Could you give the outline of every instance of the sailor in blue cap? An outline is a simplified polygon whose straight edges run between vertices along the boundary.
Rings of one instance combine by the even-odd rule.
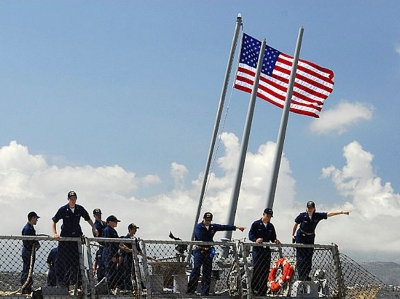
[[[102,256],[103,254],[103,260],[105,268],[105,275],[107,279],[108,285],[110,289],[115,289],[118,284],[118,270],[117,266],[119,261],[119,242],[105,242],[103,251]],[[109,215],[106,220],[107,225],[103,232],[103,238],[119,238],[117,231],[115,229],[120,221],[113,215]]]
[[[194,263],[188,284],[188,294],[194,294],[197,287],[198,280],[200,276],[200,271],[202,266],[201,296],[205,296],[209,295],[210,285],[211,281],[212,265],[213,258],[215,250],[213,246],[207,245],[198,245],[193,249]],[[216,224],[212,223],[213,215],[209,212],[205,212],[202,222],[198,223],[195,228],[195,241],[213,242],[213,237],[217,231],[233,231],[237,229],[242,231],[246,228],[242,226]]]
[[[40,243],[36,240],[23,240],[22,254],[23,264],[23,269],[21,273],[21,277],[20,281],[22,286],[24,286],[22,290],[22,294],[30,294],[32,291],[32,287],[33,281],[32,276],[33,275],[29,276],[29,270],[31,267],[33,271],[35,260],[35,253],[40,247]],[[38,219],[41,218],[33,211],[28,214],[28,221],[22,230],[22,236],[35,236],[36,234],[34,227],[37,223]]]
[[[104,245],[104,242],[99,242],[99,248],[96,252],[96,253],[93,265],[93,272],[97,274],[97,280],[100,281],[104,278],[105,274],[105,267],[102,258],[103,249]],[[96,207],[93,211],[94,219],[95,217],[94,225],[96,228],[98,232],[98,237],[103,237],[103,232],[107,225],[105,221],[102,220],[102,214],[101,209],[97,208]],[[94,232],[93,235],[95,236]]]
[[[135,235],[139,227],[134,223],[130,223],[128,226],[128,234],[124,238],[131,240],[124,242],[123,246],[120,246],[120,250],[121,256],[123,262],[120,266],[121,270],[121,275],[122,279],[121,284],[121,289],[131,291],[133,288],[132,281],[137,281],[134,261],[133,256],[133,251],[138,255],[143,255],[142,249],[141,249],[138,238]],[[143,290],[146,287],[142,281],[141,286]],[[154,258],[150,256],[147,256],[147,259],[154,260]]]
[[[82,279],[79,262],[78,242],[83,234],[80,224],[80,219],[83,218],[92,228],[93,233],[98,237],[98,232],[90,218],[89,214],[83,206],[76,204],[77,199],[77,195],[75,191],[69,191],[67,197],[68,203],[59,208],[52,220],[52,229],[55,240],[59,240],[62,237],[68,237],[77,238],[77,241],[60,241],[58,247],[58,256],[56,266],[57,285],[66,286],[78,284],[79,285],[82,283]],[[56,226],[57,222],[62,219],[63,221],[60,234],[57,233]]]
[[[252,252],[253,266],[253,274],[251,284],[253,294],[257,294],[259,296],[265,296],[267,291],[268,285],[267,286],[271,259],[271,251],[269,246],[253,246]],[[271,208],[267,208],[263,211],[262,218],[253,222],[249,231],[249,239],[258,244],[272,242],[279,244],[280,242],[277,238],[276,232],[274,226],[270,221],[273,216],[273,211]]]
[[[309,200],[306,205],[306,211],[301,213],[295,218],[295,222],[292,231],[292,237],[293,243],[310,244],[314,244],[315,236],[315,231],[317,226],[320,221],[336,215],[349,215],[350,211],[337,211],[326,213],[328,212],[316,212],[315,202]],[[309,276],[312,266],[313,248],[296,248],[297,269],[299,280],[312,280]]]

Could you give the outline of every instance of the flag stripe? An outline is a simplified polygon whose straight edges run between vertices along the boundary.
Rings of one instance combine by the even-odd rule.
[[[300,102],[296,99],[292,99],[290,111],[298,113],[316,117],[322,109],[322,105],[309,104]],[[283,108],[285,100],[285,95],[279,94],[275,90],[271,89],[266,89],[261,84],[257,93],[257,96],[281,108]],[[235,85],[235,88],[250,93],[252,92],[253,82],[248,83],[244,81],[248,81],[246,77],[245,80],[241,80],[240,82]]]
[[[281,101],[284,101],[286,97],[286,89],[287,91],[286,85],[282,85],[282,79],[278,79],[266,76],[262,73],[260,80],[259,89],[264,90],[267,94],[270,89],[272,92],[279,93]],[[246,64],[243,68],[240,64],[239,69],[237,76],[237,81],[245,81],[250,87],[250,93],[252,88],[253,80],[255,75],[255,71],[249,70]],[[305,101],[305,96],[301,95],[305,91],[299,90],[296,86],[293,93],[294,97],[298,98],[297,102],[298,101],[304,101],[305,105],[311,103],[315,105],[322,105],[322,101],[318,97],[315,99],[310,96]]]
[[[324,102],[333,90],[334,80],[334,74],[331,70],[327,69],[305,60],[299,59],[293,90],[290,108],[292,112],[318,118]],[[281,108],[284,107],[290,76],[291,69],[294,58],[271,47],[266,46],[265,54],[258,87],[257,96]],[[251,93],[253,87],[256,71],[256,66],[260,49],[261,42],[243,33],[241,54],[234,87],[245,92]]]

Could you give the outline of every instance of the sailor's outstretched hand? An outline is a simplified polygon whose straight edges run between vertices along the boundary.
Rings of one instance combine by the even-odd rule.
[[[236,229],[238,229],[243,232],[245,228],[246,227],[240,226],[236,226]]]

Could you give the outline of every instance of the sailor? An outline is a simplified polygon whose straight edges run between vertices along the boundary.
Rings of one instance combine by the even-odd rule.
[[[31,294],[33,281],[32,276],[35,260],[35,256],[36,252],[40,247],[40,243],[36,240],[23,240],[22,255],[23,265],[23,269],[21,273],[21,277],[20,281],[22,286],[24,286],[22,289],[22,294]],[[33,211],[28,214],[28,221],[22,230],[22,236],[35,236],[36,234],[34,227],[37,223],[37,222],[40,217]],[[29,272],[32,274],[29,277]]]
[[[56,268],[57,284],[61,286],[67,286],[76,284],[80,285],[82,277],[79,262],[79,255],[78,246],[80,246],[80,239],[83,234],[80,224],[80,218],[82,217],[92,228],[93,233],[98,237],[98,232],[93,223],[88,212],[83,206],[76,204],[77,198],[76,192],[70,191],[67,196],[68,203],[59,208],[52,220],[52,229],[55,240],[60,240],[60,237],[69,237],[76,238],[76,241],[59,241],[58,250],[58,256],[56,264]],[[60,236],[57,232],[56,227],[57,222],[62,219],[63,221]]]
[[[349,215],[350,211],[337,211],[326,213],[328,212],[316,212],[315,203],[312,201],[308,201],[306,207],[306,211],[301,213],[295,218],[295,222],[292,231],[292,237],[293,243],[310,244],[314,244],[315,236],[315,230],[318,224],[321,220],[326,219],[333,216],[340,215]],[[312,280],[309,276],[312,266],[313,248],[302,248],[298,247],[296,249],[297,269],[299,280]]]
[[[138,255],[143,256],[143,253],[139,243],[139,241],[135,234],[139,228],[135,223],[128,224],[128,234],[124,238],[131,239],[120,246],[121,256],[122,261],[121,265],[122,289],[127,290],[132,290],[132,281],[136,281],[136,275],[135,266],[133,258],[133,251]],[[150,256],[146,256],[146,259],[156,261],[154,257]],[[143,282],[141,282],[142,289],[145,289],[145,286]]]
[[[102,260],[102,256],[104,244],[104,242],[99,242],[99,248],[96,252],[95,259],[93,265],[93,272],[97,274],[97,280],[100,281],[104,278],[105,274],[105,267]],[[97,208],[96,207],[93,211],[94,219],[95,217],[94,225],[96,228],[98,232],[98,237],[103,237],[103,230],[107,227],[106,223],[102,219],[102,214],[101,209]]]
[[[119,243],[115,242],[105,242],[103,251],[102,256],[103,254],[103,261],[105,268],[105,275],[107,279],[108,285],[110,289],[116,289],[118,282],[118,271],[117,267],[119,258]],[[107,225],[103,232],[103,238],[119,238],[117,231],[115,229],[120,221],[115,215],[110,215],[106,220]]]
[[[93,211],[93,215],[95,220],[94,222],[94,226],[95,226],[98,232],[98,237],[102,237],[103,235],[103,231],[107,225],[105,221],[102,220],[102,214],[101,209],[97,208],[96,207]],[[94,233],[93,235],[95,236]]]
[[[267,291],[267,287],[271,258],[271,251],[269,246],[253,246],[252,252],[253,266],[253,274],[251,284],[253,294],[257,294],[259,296],[265,296]],[[273,211],[271,208],[267,208],[263,211],[262,218],[253,222],[249,231],[249,239],[257,244],[261,244],[269,242],[273,242],[280,245],[280,242],[277,238],[274,226],[270,221],[273,216]]]
[[[195,247],[193,251],[194,259],[194,263],[188,284],[188,294],[194,294],[197,288],[198,280],[200,276],[200,270],[202,266],[201,296],[208,296],[209,294],[211,279],[212,267],[212,263],[215,251],[214,247],[210,245],[200,245]],[[237,229],[243,232],[246,227],[240,226],[230,225],[212,224],[213,215],[210,212],[206,212],[203,217],[203,221],[196,225],[194,233],[195,237],[195,241],[213,242],[213,237],[217,231],[233,231]]]
[[[52,248],[47,258],[46,263],[49,269],[48,271],[47,282],[47,286],[56,286],[56,278],[55,265],[57,257],[58,249],[58,247],[54,247],[56,248]]]

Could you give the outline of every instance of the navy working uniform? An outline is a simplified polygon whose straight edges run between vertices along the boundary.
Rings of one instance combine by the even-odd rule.
[[[57,257],[58,249],[57,247],[52,249],[51,250],[47,258],[46,262],[49,268],[47,279],[47,286],[56,286],[56,276],[55,265]]]
[[[117,287],[118,279],[118,268],[117,268],[119,256],[119,243],[115,242],[106,242],[104,246],[103,253],[102,252],[103,257],[103,261],[105,268],[105,275],[107,279],[108,285],[111,290]],[[119,238],[117,231],[111,226],[109,222],[121,222],[113,214],[106,219],[107,225],[103,232],[103,238]]]
[[[195,249],[193,251],[194,261],[194,265],[190,277],[188,284],[188,293],[195,293],[200,275],[200,268],[202,267],[201,295],[205,296],[209,295],[210,285],[211,281],[212,265],[213,257],[216,249],[212,246],[207,245],[205,246],[195,246]],[[213,216],[210,212],[205,213],[203,218],[203,222],[198,223],[195,228],[195,241],[213,242],[213,237],[217,231],[232,231],[236,230],[236,226],[232,225],[210,224],[208,228],[204,225],[204,220],[211,221]]]
[[[299,227],[296,233],[295,238],[296,243],[307,244],[314,244],[315,236],[315,230],[319,222],[320,221],[328,218],[328,213],[322,212],[314,212],[310,217],[307,212],[303,212],[298,215],[295,219],[295,223],[299,224]],[[299,280],[310,280],[309,275],[312,265],[313,248],[297,248],[296,251],[297,267],[297,271],[299,276]],[[307,207],[315,207],[315,203],[311,201],[307,203]]]
[[[98,281],[102,280],[104,278],[105,274],[105,268],[104,264],[102,260],[102,255],[104,246],[104,242],[99,242],[99,248],[96,252],[95,260],[97,265],[97,277]],[[103,232],[104,230],[107,226],[105,222],[101,220],[101,216],[102,212],[99,208],[97,208],[93,210],[93,214],[95,217],[94,225],[98,232],[98,237],[103,237]],[[94,232],[93,235],[95,236]]]
[[[32,292],[32,288],[33,282],[32,275],[28,278],[29,273],[29,269],[32,268],[32,274],[33,270],[35,261],[35,253],[37,249],[41,246],[37,240],[23,240],[22,255],[23,265],[23,269],[21,273],[20,283],[22,285],[26,284],[22,290],[22,294],[29,294]],[[33,225],[31,222],[32,217],[36,217],[36,219],[41,218],[34,212],[30,212],[28,215],[28,223],[23,227],[21,235],[26,236],[35,236],[36,232]],[[31,256],[32,258],[32,264],[31,261]]]
[[[133,252],[126,252],[125,250],[121,250],[122,264],[121,268],[121,272],[122,280],[121,278],[122,289],[127,290],[132,290],[133,288],[132,281],[135,280],[136,282],[136,276],[135,265],[133,259]],[[130,239],[131,241],[123,244],[129,249],[136,252],[136,254],[141,255],[142,251],[138,240],[135,236],[128,233],[124,238]],[[138,229],[139,227],[132,223],[128,225],[128,230]],[[145,287],[142,281],[142,289]]]
[[[58,247],[58,253],[56,265],[56,270],[57,284],[61,286],[67,286],[76,284],[80,285],[82,281],[82,277],[79,265],[79,253],[78,246],[81,246],[80,242],[72,241],[60,241]],[[71,237],[79,239],[83,234],[80,224],[80,219],[83,218],[91,223],[90,215],[82,205],[75,204],[74,211],[70,209],[69,204],[63,205],[65,206],[60,207],[56,214],[52,219],[55,224],[61,219],[63,220],[60,236],[63,237]],[[74,191],[70,191],[68,195],[69,199],[76,197],[76,193]]]
[[[269,246],[253,246],[252,251],[253,267],[253,274],[251,282],[252,292],[261,296],[265,296],[267,289],[268,277],[270,268],[271,256],[271,251]],[[277,240],[276,232],[273,224],[269,222],[264,223],[262,218],[253,222],[249,231],[249,239],[255,243],[257,239],[262,238],[263,242],[276,242]],[[264,210],[264,216],[272,217],[273,213],[272,209],[268,208]]]

